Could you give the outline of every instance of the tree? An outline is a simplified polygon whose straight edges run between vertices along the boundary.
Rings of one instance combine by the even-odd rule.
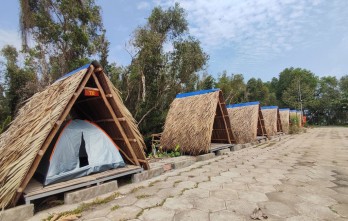
[[[315,97],[318,79],[311,71],[305,69],[297,68],[285,68],[279,75],[279,80],[277,85],[276,96],[278,100],[282,106],[287,106],[287,107],[300,109],[300,94],[302,102],[304,108],[311,108],[315,106]]]
[[[37,80],[36,75],[29,67],[25,68],[20,68],[17,63],[18,63],[18,53],[16,49],[12,46],[7,45],[1,50],[1,54],[5,60],[4,64],[4,69],[3,74],[5,82],[2,90],[5,92],[9,113],[13,118],[20,103],[32,96],[36,91],[37,86],[36,84]],[[2,108],[5,110],[7,108]]]
[[[219,77],[216,84],[216,87],[221,89],[223,91],[226,104],[227,103],[238,103],[246,101],[246,86],[244,82],[244,78],[242,74],[231,74],[231,76],[227,76],[227,71],[224,71]]]
[[[104,30],[100,13],[100,7],[95,4],[94,0],[73,1],[63,0],[20,0],[21,11],[20,16],[20,27],[22,35],[23,48],[26,53],[33,49],[35,57],[40,64],[42,79],[48,84],[64,74],[89,62],[89,57],[98,55],[105,66],[109,44],[105,37],[105,30]],[[34,40],[34,47],[30,48],[28,44],[28,35]]]
[[[270,95],[268,87],[264,84],[260,78],[259,79],[251,78],[247,83],[247,97],[249,101],[259,101],[261,105],[274,105],[274,103],[270,103],[269,97]]]
[[[198,40],[189,36],[187,23],[184,10],[177,2],[174,6],[165,10],[160,7],[154,8],[145,26],[137,28],[131,41],[131,49],[132,63],[127,69],[121,77],[124,83],[123,87],[125,90],[124,98],[127,106],[138,121],[141,130],[148,133],[161,131],[165,116],[168,109],[169,105],[177,93],[196,89],[198,78],[197,72],[203,69],[208,57],[203,51]],[[164,50],[164,45],[171,45],[173,49],[166,52]]]
[[[203,73],[202,79],[198,82],[198,84],[197,89],[200,90],[210,89],[214,88],[216,83],[214,77],[207,73]]]

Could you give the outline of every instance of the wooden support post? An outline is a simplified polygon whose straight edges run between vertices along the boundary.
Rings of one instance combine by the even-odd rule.
[[[63,122],[65,118],[66,118],[79,95],[83,90],[88,80],[92,74],[95,68],[91,65],[88,70],[88,72],[84,77],[80,85],[77,90],[73,95],[65,109],[57,121],[58,122]],[[11,201],[12,206],[16,206],[15,205],[22,193],[22,192],[25,188],[34,174],[40,162],[43,155],[37,154],[31,166],[31,167],[23,180],[20,186],[17,190],[17,193],[12,202]],[[59,123],[54,126],[49,134],[45,140],[39,151],[45,152],[52,141],[54,137],[58,131],[61,123]]]
[[[230,142],[231,144],[231,140],[230,135],[228,131],[227,125],[224,113],[220,102],[220,100],[219,98],[218,104],[221,112],[223,116],[224,127],[225,127],[226,132],[229,144]]]
[[[93,72],[92,77],[93,77],[102,97],[102,98],[104,101],[106,106],[115,122],[116,126],[120,131],[121,135],[125,142],[128,149],[129,150],[134,161],[137,166],[140,166],[140,164],[136,156],[128,139],[128,138],[125,133],[122,126],[121,125],[110,104],[105,95],[105,93],[98,79],[94,73]]]

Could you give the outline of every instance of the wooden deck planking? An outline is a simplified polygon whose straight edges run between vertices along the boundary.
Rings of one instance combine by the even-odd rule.
[[[82,177],[67,181],[61,182],[54,184],[46,186],[43,186],[43,184],[34,179],[31,180],[28,185],[24,192],[26,198],[27,197],[28,197],[48,192],[50,192],[64,188],[80,184],[92,182],[90,181],[97,181],[101,179],[124,173],[129,172],[140,169],[140,167],[139,166],[131,165],[127,165],[126,167],[113,169],[114,170],[109,170],[99,173],[94,174],[87,176]]]

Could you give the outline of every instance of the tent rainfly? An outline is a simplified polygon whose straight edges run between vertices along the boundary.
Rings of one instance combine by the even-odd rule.
[[[31,180],[33,176],[37,174],[39,165],[44,161],[45,157],[52,155],[52,159],[66,155],[62,148],[66,148],[66,140],[61,139],[63,147],[59,147],[60,135],[64,136],[64,128],[72,120],[79,119],[88,120],[81,123],[89,125],[79,126],[70,124],[70,126],[81,127],[79,134],[75,134],[79,148],[71,149],[75,155],[79,155],[80,159],[75,161],[71,166],[77,167],[77,163],[89,165],[87,170],[92,172],[99,171],[96,167],[103,167],[107,165],[106,169],[121,166],[125,163],[149,169],[144,152],[144,141],[132,116],[123,103],[118,92],[107,77],[102,68],[96,61],[78,69],[62,77],[42,91],[33,95],[19,111],[11,125],[0,137],[0,208],[14,206]],[[91,141],[97,136],[104,143],[102,147],[97,147],[95,141]],[[90,136],[88,130],[95,132],[97,126],[99,135]],[[89,157],[90,153],[99,154],[103,158]],[[48,171],[55,175],[54,168]],[[53,151],[52,147],[57,142],[57,146]],[[122,154],[123,160],[119,155],[118,151]],[[89,159],[83,159],[87,154]],[[51,162],[50,167],[56,166]],[[81,151],[82,144],[85,150]],[[91,144],[95,149],[91,150]],[[101,160],[106,162],[100,164]],[[85,175],[89,173],[84,171]]]
[[[282,127],[280,119],[279,111],[278,106],[263,106],[265,107],[261,107],[261,110],[264,118],[266,131],[267,131],[268,136],[272,136],[277,135],[278,132],[282,132]]]
[[[212,89],[206,90],[178,94],[170,106],[169,112],[168,112],[160,142],[164,150],[173,150],[178,144],[182,153],[186,153],[192,155],[196,155],[210,152],[215,143],[222,144],[231,144],[234,140],[226,107],[223,98],[222,91],[218,89]]]
[[[284,133],[288,134],[289,132],[289,121],[290,115],[289,117],[290,111],[290,109],[288,108],[282,108],[284,109],[279,109],[280,118],[282,127]]]
[[[263,116],[260,107],[260,103],[256,101],[257,102],[251,102],[227,105],[227,109],[229,116],[231,124],[231,128],[234,136],[236,140],[236,143],[249,143],[255,141],[257,138],[257,136],[267,136],[266,130],[265,128]]]

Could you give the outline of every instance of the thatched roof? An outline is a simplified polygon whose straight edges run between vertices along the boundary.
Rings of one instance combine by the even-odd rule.
[[[0,135],[0,207],[3,208],[15,204],[35,172],[40,161],[45,152],[61,127],[67,119],[76,117],[90,120],[96,123],[105,130],[120,148],[125,161],[148,168],[143,149],[144,143],[142,136],[141,136],[133,118],[124,105],[117,91],[99,66],[95,65],[86,65],[66,75],[41,92],[33,95],[19,111],[9,129]],[[97,97],[85,97],[82,92],[87,88],[92,88],[99,91],[101,96]],[[118,123],[111,119],[117,119]]]
[[[300,128],[302,125],[302,112],[301,111],[297,111],[298,125]]]
[[[180,145],[181,151],[188,154],[195,155],[208,152],[210,148],[211,143],[230,143],[233,141],[233,137],[227,112],[222,93],[219,89],[213,89],[211,90],[207,90],[178,94],[171,105],[168,113],[161,138],[161,146],[167,150],[172,150],[178,145]]]
[[[279,117],[279,113],[278,106],[263,106],[265,107],[261,107],[261,110],[264,118],[265,126],[268,136],[273,136],[277,134],[277,132],[281,132],[279,130],[279,121],[280,121]]]
[[[282,108],[284,109],[279,109],[280,118],[282,126],[283,132],[285,133],[289,133],[289,119],[290,109],[288,108]]]
[[[231,124],[231,128],[234,136],[236,140],[236,143],[249,143],[255,141],[257,137],[257,133],[259,116],[260,102],[248,102],[246,103],[241,103],[237,104],[227,105],[227,111],[228,111]]]

